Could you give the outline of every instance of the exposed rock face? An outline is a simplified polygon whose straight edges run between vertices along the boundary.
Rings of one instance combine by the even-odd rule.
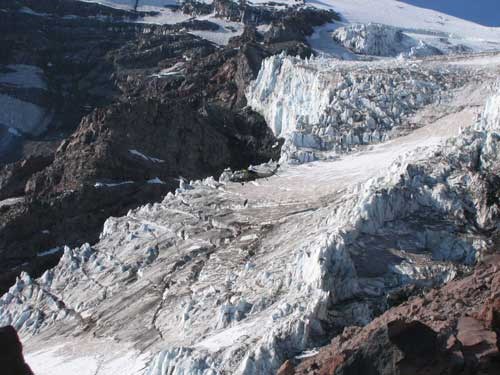
[[[478,267],[474,274],[462,280],[451,282],[444,287],[413,298],[408,302],[390,310],[364,328],[353,327],[345,329],[342,335],[335,338],[329,346],[320,350],[319,354],[301,363],[294,369],[288,369],[289,374],[388,374],[496,374],[500,369],[500,352],[499,341],[500,327],[498,319],[500,312],[500,275],[499,270],[500,258],[496,256]],[[284,370],[279,374],[285,374]]]
[[[220,174],[225,168],[241,169],[279,157],[279,144],[261,116],[247,108],[245,94],[248,83],[256,77],[263,59],[281,51],[306,57],[313,53],[303,42],[303,34],[312,31],[312,25],[331,19],[331,12],[300,10],[273,11],[272,18],[289,17],[300,21],[301,38],[264,42],[251,26],[239,37],[233,38],[227,47],[217,47],[208,41],[190,34],[186,30],[212,30],[219,27],[212,22],[193,20],[170,25],[153,25],[125,22],[148,15],[112,9],[93,4],[76,1],[40,2],[25,0],[4,3],[0,15],[2,42],[6,47],[1,62],[9,67],[0,78],[9,81],[8,95],[19,95],[26,90],[19,80],[19,69],[29,70],[43,88],[42,94],[48,98],[43,104],[44,111],[53,113],[47,132],[26,141],[4,128],[10,145],[17,145],[14,160],[24,154],[24,159],[5,168],[0,177],[1,216],[0,221],[0,255],[2,271],[1,292],[6,290],[21,269],[37,277],[49,266],[53,266],[62,252],[55,252],[46,257],[35,257],[39,252],[67,244],[72,246],[97,240],[104,218],[125,214],[130,208],[144,203],[157,201],[176,186],[179,176],[190,179]]]
[[[332,34],[333,38],[345,47],[358,54],[381,56],[396,56],[400,54],[413,57],[421,56],[439,55],[443,53],[436,48],[428,45],[422,41],[418,41],[407,35],[401,30],[390,26],[370,23],[371,24],[354,24],[339,28]]]
[[[53,158],[50,154],[49,156],[34,156],[15,163],[6,165],[0,172],[0,201],[8,198],[24,196],[26,183],[33,174],[42,170],[52,163]]]
[[[13,375],[33,375],[31,370],[24,360],[22,350],[22,345],[15,329],[12,326],[0,327],[0,365],[4,374]]]
[[[339,20],[339,15],[331,10],[323,10],[315,8],[301,7],[297,3],[297,6],[286,7],[280,8],[281,7],[265,6],[255,7],[245,1],[236,2],[229,0],[215,0],[213,3],[213,8],[217,16],[228,19],[232,21],[241,22],[245,24],[257,25],[273,23],[275,27],[279,25],[290,30],[300,31],[301,35],[296,34],[300,39],[312,33],[312,27],[321,25],[332,20]]]

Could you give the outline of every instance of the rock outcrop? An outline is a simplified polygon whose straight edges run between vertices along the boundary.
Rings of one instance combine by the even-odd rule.
[[[399,306],[388,311],[365,327],[349,327],[332,341],[331,345],[321,349],[317,355],[305,360],[294,368],[291,363],[277,374],[334,374],[338,375],[359,373],[370,374],[495,374],[500,371],[499,323],[500,311],[500,275],[499,270],[500,258],[496,256],[484,261],[473,274],[461,280],[451,282],[441,289],[435,289],[413,298]]]
[[[42,2],[13,0],[1,5],[0,26],[2,42],[6,47],[1,62],[12,69],[0,76],[9,81],[9,95],[18,95],[25,88],[12,86],[20,76],[14,69],[30,69],[43,87],[47,99],[44,111],[53,113],[44,133],[24,139],[6,128],[10,150],[15,145],[16,154],[9,154],[9,160],[22,159],[16,163],[6,166],[0,177],[1,216],[0,221],[0,253],[2,276],[0,291],[5,291],[22,269],[37,277],[56,262],[60,252],[40,258],[37,253],[64,245],[76,245],[97,240],[102,223],[108,216],[121,216],[134,206],[160,200],[169,191],[176,188],[179,175],[189,180],[219,174],[226,168],[240,169],[279,158],[279,144],[261,116],[246,107],[245,93],[248,83],[256,77],[264,58],[281,51],[306,57],[313,53],[304,43],[303,33],[312,32],[312,26],[332,18],[332,12],[301,9],[275,10],[272,17],[300,20],[301,38],[264,42],[252,25],[240,36],[233,38],[225,48],[189,33],[192,29],[212,31],[220,27],[209,21],[193,19],[174,24],[152,25],[132,21],[151,14],[117,10],[90,3],[76,1]]]
[[[22,346],[16,331],[12,326],[0,327],[0,365],[4,374],[13,375],[33,375],[32,371],[25,362],[23,357]]]

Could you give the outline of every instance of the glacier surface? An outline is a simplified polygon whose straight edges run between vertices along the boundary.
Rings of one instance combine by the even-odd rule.
[[[486,94],[498,89],[491,83],[495,75],[485,74],[482,84],[470,83],[451,93],[455,101],[441,104],[440,118],[429,117],[425,107],[417,111],[424,124],[405,135],[332,161],[286,167],[277,174],[247,185],[210,179],[183,183],[175,194],[168,194],[162,202],[133,209],[124,217],[107,219],[98,243],[65,250],[59,264],[36,280],[24,273],[0,302],[0,324],[14,324],[26,344],[27,359],[41,375],[78,367],[81,374],[113,374],[121,367],[137,374],[272,374],[286,360],[314,347],[345,326],[366,324],[385,306],[386,294],[412,284],[430,286],[446,282],[465,270],[491,248],[487,233],[498,224],[499,207],[487,199],[491,177],[498,174],[500,138],[499,93],[486,102],[484,113],[477,118]]]

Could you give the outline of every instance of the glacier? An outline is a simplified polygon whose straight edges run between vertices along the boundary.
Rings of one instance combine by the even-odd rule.
[[[299,163],[328,158],[333,154],[343,153],[364,145],[379,143],[408,132],[415,125],[409,117],[422,107],[445,100],[448,92],[463,85],[465,81],[459,70],[452,66],[444,67],[419,61],[394,60],[377,62],[343,61],[331,59],[316,58],[303,60],[281,54],[270,57],[264,61],[257,78],[248,88],[246,95],[248,105],[262,115],[276,136],[285,138],[281,163]]]
[[[454,98],[441,102],[443,116],[428,119],[426,106],[416,112],[427,120],[421,127],[360,152],[340,155],[338,159],[284,167],[279,173],[251,184],[232,183],[224,178],[184,182],[175,194],[169,193],[161,203],[149,204],[130,211],[125,217],[107,219],[98,243],[65,250],[59,264],[36,280],[24,273],[0,301],[0,325],[13,324],[26,342],[27,359],[41,367],[42,360],[59,361],[66,372],[74,364],[80,374],[112,374],[119,358],[133,358],[133,374],[272,374],[287,359],[324,342],[345,326],[367,324],[386,304],[385,295],[408,285],[433,286],[449,281],[487,254],[491,246],[487,233],[497,225],[499,208],[487,198],[491,176],[498,174],[500,138],[499,89],[492,83],[496,75],[484,72],[485,80],[479,85],[470,82],[449,93]],[[88,369],[82,368],[81,358],[88,358]],[[485,103],[484,96],[499,91]]]

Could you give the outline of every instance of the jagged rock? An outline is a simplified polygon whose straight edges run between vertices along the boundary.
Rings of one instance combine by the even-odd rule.
[[[3,196],[8,199],[14,194],[27,195],[18,201],[2,204],[2,218],[0,222],[0,255],[4,261],[2,290],[6,290],[21,269],[38,276],[47,265],[53,266],[59,253],[39,259],[33,257],[37,252],[67,244],[71,245],[96,239],[102,222],[110,215],[123,215],[129,208],[147,201],[157,201],[168,191],[175,188],[179,174],[190,179],[220,174],[226,167],[243,168],[279,157],[279,145],[260,116],[246,108],[245,90],[249,82],[256,76],[265,57],[284,50],[306,56],[312,51],[297,41],[260,45],[249,30],[226,48],[217,48],[209,42],[187,33],[182,29],[216,29],[212,22],[194,20],[173,25],[152,25],[126,22],[133,13],[76,1],[59,3],[23,1],[5,5],[6,12],[0,12],[0,27],[6,47],[3,63],[10,64],[26,63],[42,67],[52,93],[51,106],[58,108],[47,133],[48,141],[33,139],[23,151],[29,160],[33,148],[40,154],[38,143],[48,148],[42,154],[54,155],[54,162],[39,168],[23,169],[17,164],[7,168],[13,169]],[[31,8],[33,12],[19,11],[19,4]],[[93,12],[102,15],[100,19],[85,17]],[[130,19],[150,15],[139,12]],[[61,220],[68,224],[58,227],[57,222]],[[308,12],[309,17],[316,17],[314,11]],[[297,15],[301,12],[288,10]]]
[[[15,329],[11,326],[0,327],[0,365],[4,373],[10,375],[33,375],[31,370],[24,360],[22,350],[22,345]]]
[[[41,155],[39,156],[34,156],[16,163],[7,165],[0,171],[0,200],[16,197],[24,196],[26,183],[33,174],[40,171],[53,162],[53,155]]]
[[[483,317],[478,319],[472,317],[479,308],[488,309],[485,299],[498,294],[498,284],[491,283],[491,278],[498,278],[498,266],[500,259],[496,256],[478,267],[474,273],[463,280],[451,282],[441,289],[434,290],[388,311],[364,328],[350,330],[346,329],[342,335],[334,339],[331,345],[320,350],[317,356],[307,359],[297,366],[293,374],[351,374],[355,373],[372,374],[496,374],[500,368],[498,361],[500,354],[496,333]]]

